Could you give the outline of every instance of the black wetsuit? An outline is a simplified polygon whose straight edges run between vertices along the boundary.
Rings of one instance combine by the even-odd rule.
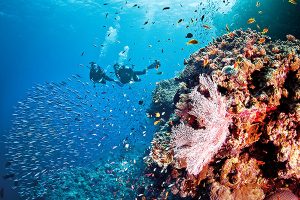
[[[126,84],[131,82],[129,81],[133,81],[137,82],[142,80],[138,77],[138,75],[142,75],[146,74],[146,70],[140,71],[135,71],[131,68],[123,65],[124,66],[121,66],[117,64],[115,64],[114,67],[116,77],[118,78],[121,83]]]
[[[90,73],[90,80],[91,80],[95,83],[101,83],[105,84],[107,80],[108,81],[113,81],[115,80],[107,76],[102,68],[98,65],[94,63],[91,64]]]

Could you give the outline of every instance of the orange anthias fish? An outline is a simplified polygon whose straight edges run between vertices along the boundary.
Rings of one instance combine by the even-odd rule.
[[[209,63],[209,59],[208,58],[204,58],[203,66],[204,65],[205,66]]]
[[[258,43],[261,44],[265,42],[267,40],[263,37],[259,39]]]
[[[195,39],[191,39],[191,40],[186,43],[186,44],[190,45],[191,44],[198,44],[198,41]]]
[[[268,28],[264,28],[262,32],[262,34],[266,34],[268,32]]]
[[[232,38],[236,35],[235,34],[234,32],[230,32],[228,35]]]
[[[205,24],[202,26],[206,29],[211,29],[211,27]]]
[[[255,18],[252,18],[248,19],[247,23],[250,24],[254,23],[255,22],[256,22]]]

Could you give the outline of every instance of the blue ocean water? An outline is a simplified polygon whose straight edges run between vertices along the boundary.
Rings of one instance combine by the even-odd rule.
[[[204,46],[219,35],[226,33],[225,25],[228,24],[230,30],[241,28],[258,28],[247,24],[248,18],[256,16],[259,9],[263,10],[264,16],[257,16],[262,28],[268,27],[275,38],[282,38],[288,33],[299,34],[298,14],[299,6],[290,5],[285,1],[275,4],[271,1],[261,1],[261,9],[255,6],[256,1],[214,0],[198,1],[188,0],[184,1],[176,0],[149,1],[145,0],[134,1],[116,0],[99,1],[93,0],[10,0],[1,0],[0,5],[0,39],[1,71],[0,75],[1,87],[0,113],[1,143],[12,135],[13,122],[18,120],[11,114],[16,113],[33,124],[33,131],[37,131],[39,117],[45,115],[52,106],[31,119],[27,114],[39,112],[33,109],[21,114],[18,102],[23,102],[31,95],[37,97],[36,102],[29,104],[35,106],[45,101],[38,92],[36,83],[42,86],[45,95],[52,90],[44,86],[48,83],[58,84],[63,81],[72,89],[82,95],[87,93],[89,103],[93,103],[96,110],[91,109],[92,105],[79,111],[85,111],[93,114],[82,118],[84,127],[93,126],[98,136],[87,140],[91,143],[79,143],[71,147],[82,151],[82,158],[70,153],[71,148],[57,157],[64,156],[71,160],[75,160],[78,165],[85,167],[94,162],[99,162],[100,158],[104,163],[117,161],[125,153],[130,153],[130,159],[143,157],[148,148],[155,129],[152,119],[146,117],[147,109],[151,102],[151,95],[158,81],[174,77],[184,66],[182,61],[198,49]],[[110,76],[114,77],[113,66],[116,62],[133,65],[135,70],[142,70],[156,60],[160,60],[162,66],[158,69],[148,70],[147,74],[139,77],[143,81],[121,87],[113,83],[97,84],[95,88],[89,79],[89,62],[96,61]],[[13,181],[0,179],[1,188],[5,188],[4,199],[20,199],[19,188],[27,188],[21,185],[12,190]],[[6,173],[4,166],[7,161],[5,145],[1,145],[1,175]],[[75,104],[82,104],[75,96],[62,97],[59,92],[54,94],[62,100],[69,100]],[[199,45],[186,45],[188,32],[199,41]],[[74,167],[59,165],[49,166],[54,170],[60,169],[69,170]],[[83,137],[81,129],[71,129],[76,137]],[[52,117],[61,115],[67,111],[56,110]],[[38,129],[45,134],[49,134],[49,127]],[[49,144],[59,150],[63,149],[63,145]],[[208,24],[212,29],[203,29],[202,24]],[[74,127],[77,123],[74,118],[72,123],[66,126]],[[63,125],[58,123],[54,128],[67,128]],[[88,151],[96,152],[88,157],[84,157]],[[67,92],[65,86],[55,86]],[[126,144],[130,146],[129,151],[123,149]],[[285,31],[279,31],[283,25],[287,27]],[[29,197],[34,198],[42,196],[37,194]],[[82,86],[77,80],[87,84]],[[51,134],[43,139],[50,139]],[[285,3],[285,7],[281,7],[281,3]],[[41,172],[45,166],[41,165]],[[79,76],[71,78],[74,74]],[[142,106],[138,101],[143,101]],[[26,146],[21,148],[26,151]],[[86,131],[92,130],[86,127]],[[40,160],[46,159],[42,156]],[[20,164],[20,168],[25,167]]]

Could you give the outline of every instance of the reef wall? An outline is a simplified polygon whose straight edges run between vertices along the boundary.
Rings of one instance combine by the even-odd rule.
[[[153,102],[150,112],[154,113],[164,111],[168,113],[160,122],[158,130],[153,139],[149,156],[145,159],[148,166],[147,171],[151,173],[152,181],[158,183],[159,188],[153,189],[146,195],[161,199],[171,198],[175,199],[186,197],[190,199],[241,199],[248,200],[271,199],[280,193],[287,193],[296,199],[300,194],[300,61],[300,40],[289,34],[286,41],[272,41],[270,37],[249,29],[245,31],[241,30],[233,31],[218,38],[192,55],[185,61],[186,67],[180,75],[172,80],[161,82],[154,91]]]

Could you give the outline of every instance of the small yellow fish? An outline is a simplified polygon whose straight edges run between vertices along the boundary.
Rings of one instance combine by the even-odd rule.
[[[262,34],[266,34],[268,32],[268,28],[264,28],[262,32]]]
[[[260,7],[260,2],[258,0],[256,3],[256,7]]]
[[[156,124],[160,123],[161,120],[158,120],[154,122],[154,125],[158,125]]]
[[[160,113],[158,111],[156,114],[155,112],[155,117],[158,117],[156,118],[160,117]]]
[[[230,32],[230,30],[228,24],[226,24],[226,31],[229,32]]]
[[[294,5],[296,5],[297,4],[297,0],[289,0],[288,2]]]
[[[247,23],[250,24],[254,23],[255,21],[256,23],[255,18],[251,18],[249,19],[248,19]]]
[[[195,39],[191,39],[191,40],[186,43],[186,44],[190,45],[191,44],[198,44],[198,41]]]
[[[205,24],[202,26],[206,29],[211,29],[211,27]]]

